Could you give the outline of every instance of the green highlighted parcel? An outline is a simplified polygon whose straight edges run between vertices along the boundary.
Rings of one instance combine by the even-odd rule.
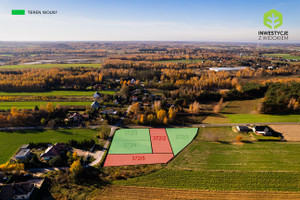
[[[150,129],[120,129],[122,130],[117,130],[114,136],[113,141],[109,150],[109,154],[143,154],[147,153],[151,154],[152,152],[149,130]]]
[[[175,156],[186,146],[192,141],[197,134],[198,128],[167,128],[166,131],[168,135],[169,139],[173,152],[174,156]]]

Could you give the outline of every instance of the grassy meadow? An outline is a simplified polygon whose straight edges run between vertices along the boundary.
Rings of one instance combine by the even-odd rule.
[[[32,109],[36,106],[40,107],[41,105],[45,105],[49,102],[30,101],[28,102],[0,102],[0,110],[4,110],[11,109],[11,107],[16,107],[19,109]],[[91,101],[79,102],[69,102],[65,101],[67,102],[52,102],[55,107],[58,104],[62,106],[90,106],[92,102]]]
[[[259,114],[256,109],[257,109],[258,103],[263,99],[255,99],[253,100],[242,100],[232,101],[226,104],[226,105],[222,111],[222,112],[217,115],[213,114],[207,117],[203,122],[204,123],[214,124],[237,123],[257,123],[280,122],[300,122],[300,115],[298,114],[286,115],[277,115],[263,114]]]
[[[271,57],[281,57],[285,59],[295,59],[300,60],[300,56],[295,56],[288,54],[263,54],[264,56]]]
[[[96,92],[94,91],[76,91],[58,90],[53,90],[55,91],[41,92],[0,92],[0,96],[91,96]],[[116,92],[114,91],[99,91],[99,93],[103,94],[112,95]]]

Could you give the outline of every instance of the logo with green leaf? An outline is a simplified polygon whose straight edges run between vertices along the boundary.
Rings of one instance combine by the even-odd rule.
[[[271,29],[275,29],[281,26],[282,24],[282,14],[274,9],[273,9],[269,11],[264,14],[264,25]]]

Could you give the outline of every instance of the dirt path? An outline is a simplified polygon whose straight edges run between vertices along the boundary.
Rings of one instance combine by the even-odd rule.
[[[178,199],[187,199],[220,200],[270,200],[268,199],[277,200],[293,200],[300,199],[300,193],[290,192],[258,192],[236,191],[213,191],[191,190],[170,189],[156,188],[133,187],[117,186],[110,186],[103,190],[95,199],[112,199],[116,200],[123,199],[138,199],[142,200],[151,199],[161,199],[165,200]]]

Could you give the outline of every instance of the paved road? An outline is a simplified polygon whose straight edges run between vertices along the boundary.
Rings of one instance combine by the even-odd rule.
[[[102,150],[100,151],[95,152],[95,156],[94,157],[95,159],[96,160],[91,163],[85,166],[86,167],[94,166],[98,164],[102,159],[105,154],[105,153],[108,149],[108,147],[111,141],[113,135],[115,131],[118,127],[116,126],[111,126],[111,131],[108,139],[105,143]]]
[[[113,135],[115,131],[121,124],[124,119],[127,115],[131,108],[131,104],[127,109],[126,112],[125,112],[123,117],[121,117],[121,119],[115,124],[117,125],[111,126],[111,131],[108,139],[103,147],[104,148],[100,151],[98,151],[96,152],[94,157],[96,160],[89,164],[84,167],[94,166],[101,162],[101,161],[103,158],[105,154],[105,153],[108,149],[108,147],[112,139]]]

